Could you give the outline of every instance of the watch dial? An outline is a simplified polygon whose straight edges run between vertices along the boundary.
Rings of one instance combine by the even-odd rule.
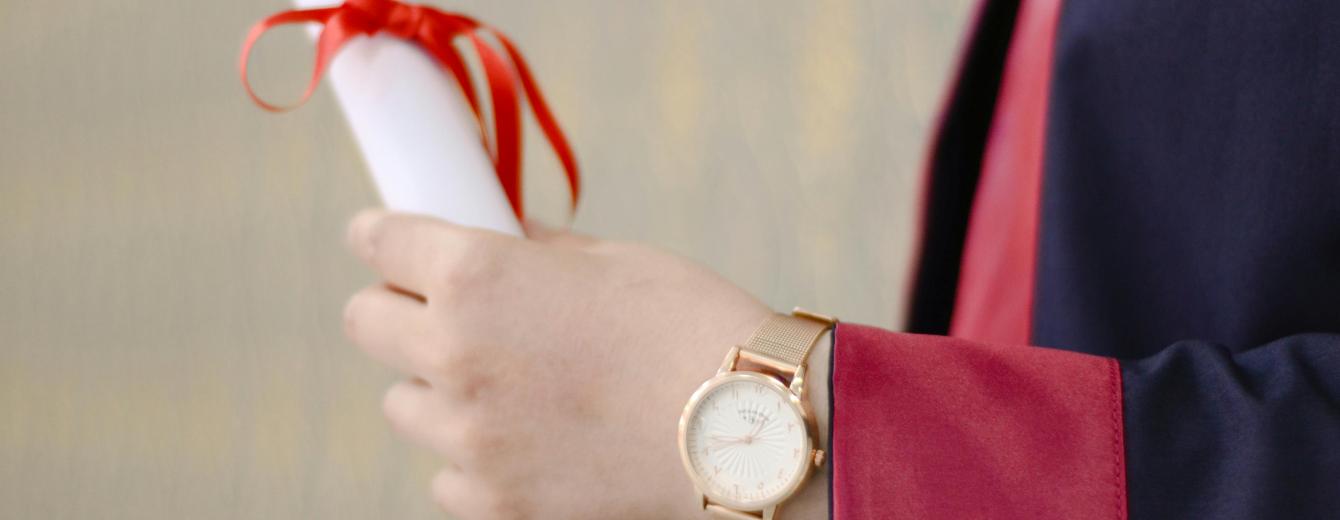
[[[685,427],[685,448],[688,461],[708,496],[716,501],[740,507],[765,506],[783,497],[802,476],[809,462],[810,448],[803,419],[790,402],[790,394],[755,379],[737,379],[720,384],[705,394],[688,417]]]

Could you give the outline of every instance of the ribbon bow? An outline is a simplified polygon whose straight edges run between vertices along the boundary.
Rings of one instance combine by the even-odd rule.
[[[394,0],[348,0],[336,7],[284,11],[263,19],[252,27],[243,45],[239,66],[241,79],[248,95],[257,105],[274,113],[296,108],[306,102],[314,92],[325,69],[341,47],[355,37],[385,32],[418,44],[455,78],[475,115],[486,150],[489,142],[484,137],[486,125],[480,110],[478,98],[465,63],[452,41],[462,35],[469,37],[485,71],[493,111],[494,148],[489,150],[500,183],[516,216],[523,220],[524,214],[521,192],[521,125],[517,84],[523,90],[538,123],[564,169],[570,190],[571,204],[574,209],[579,197],[580,181],[577,163],[564,135],[547,105],[525,60],[510,40],[496,29],[463,15],[441,11],[431,7],[404,3]],[[290,107],[277,106],[259,98],[248,81],[247,63],[253,45],[266,31],[277,26],[310,22],[324,24],[317,45],[313,74],[300,100]],[[507,59],[480,36],[480,32],[490,32],[501,45]]]

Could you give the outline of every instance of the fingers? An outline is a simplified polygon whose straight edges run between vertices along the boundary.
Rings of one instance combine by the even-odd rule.
[[[440,508],[454,518],[479,518],[478,507],[473,501],[472,482],[457,469],[450,469],[441,470],[431,481],[431,494],[434,500]]]
[[[422,339],[426,325],[426,308],[424,304],[408,295],[393,290],[383,285],[366,287],[350,298],[345,307],[344,318],[346,336],[373,359],[407,374],[419,374],[430,356],[424,350],[427,342]]]
[[[428,449],[454,462],[461,460],[460,446],[452,429],[452,422],[448,416],[450,404],[440,397],[428,383],[421,379],[413,379],[398,383],[389,388],[383,399],[383,413],[394,431],[410,442]]]
[[[390,284],[416,294],[428,296],[432,289],[453,271],[482,257],[491,257],[489,249],[505,242],[502,235],[479,230],[464,228],[430,217],[377,210],[365,210],[354,217],[349,224],[347,239],[351,250],[376,271]]]
[[[432,482],[432,495],[439,507],[454,518],[469,519],[496,519],[505,520],[537,517],[526,509],[525,504],[513,501],[500,501],[497,496],[460,471],[451,469],[447,469],[437,473]]]

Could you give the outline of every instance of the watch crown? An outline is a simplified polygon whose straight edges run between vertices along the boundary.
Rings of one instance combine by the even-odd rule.
[[[824,455],[825,455],[823,450],[815,450],[813,458],[813,463],[816,468],[822,466],[824,459]]]

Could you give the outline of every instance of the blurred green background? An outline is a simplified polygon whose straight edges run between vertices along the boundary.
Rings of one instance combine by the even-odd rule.
[[[381,392],[396,376],[363,359],[341,336],[339,318],[345,297],[373,279],[341,247],[346,217],[376,201],[351,136],[326,88],[298,112],[274,116],[252,106],[240,89],[235,66],[240,39],[251,22],[288,5],[275,0],[0,2],[0,518],[435,518],[426,490],[434,459],[393,439],[379,414]],[[894,327],[901,312],[923,150],[970,8],[968,0],[557,2],[516,0],[439,3],[489,20],[520,42],[577,150],[589,182],[575,228],[599,236],[656,243],[706,263],[779,308],[801,305],[852,320]],[[259,91],[271,98],[295,98],[309,74],[311,45],[301,30],[285,28],[262,41],[252,69]],[[561,175],[532,127],[527,161],[530,203],[553,221],[563,218]]]

